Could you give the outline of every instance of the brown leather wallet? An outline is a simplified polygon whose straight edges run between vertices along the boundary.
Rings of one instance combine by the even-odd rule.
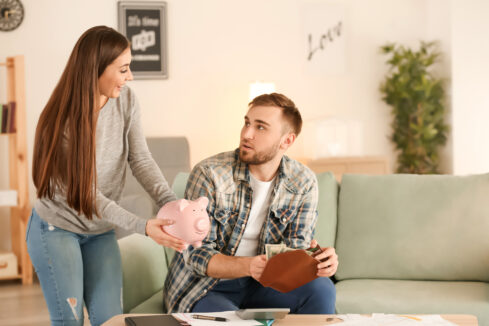
[[[263,286],[272,288],[282,293],[289,292],[317,278],[318,268],[317,270],[318,260],[307,254],[305,250],[299,249],[297,250],[281,253],[274,256],[269,259],[259,281]],[[315,255],[322,251],[319,247],[319,252],[315,252]]]

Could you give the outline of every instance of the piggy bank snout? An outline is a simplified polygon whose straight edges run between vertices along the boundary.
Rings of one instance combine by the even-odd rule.
[[[203,232],[207,230],[207,227],[209,223],[205,218],[200,218],[196,220],[194,224],[195,230],[199,232]]]

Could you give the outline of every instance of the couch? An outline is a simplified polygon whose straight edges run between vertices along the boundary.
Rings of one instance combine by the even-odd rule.
[[[318,218],[315,237],[322,246],[335,246],[340,262],[335,278],[337,293],[336,313],[375,313],[473,314],[478,317],[480,325],[489,325],[489,199],[489,174],[468,176],[424,175],[386,175],[382,176],[344,175],[340,186],[331,173],[317,174],[319,185],[319,197]],[[173,253],[154,243],[151,239],[138,235],[132,235],[119,241],[122,256],[124,286],[123,290],[124,312],[141,313],[162,313],[162,289],[168,266]],[[188,173],[178,174],[173,185],[178,196],[182,197]]]

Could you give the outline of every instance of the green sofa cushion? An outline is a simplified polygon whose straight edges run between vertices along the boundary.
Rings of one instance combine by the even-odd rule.
[[[361,279],[340,281],[336,284],[337,296],[336,309],[338,313],[371,313],[375,312],[405,314],[472,314],[478,317],[479,325],[489,325],[489,284],[482,282],[463,282],[429,281],[385,280],[378,280]]]
[[[179,198],[184,198],[184,193],[186,188],[187,182],[189,175],[189,173],[185,172],[179,172],[175,177],[175,178],[172,185],[172,189],[175,193],[178,199]]]
[[[123,309],[124,313],[128,313],[136,306],[150,298],[156,293],[162,290],[167,273],[167,264],[163,247],[158,244],[148,237],[143,236],[139,234],[133,234],[118,241],[121,253],[123,276]]]
[[[315,230],[315,233],[314,237],[322,247],[331,247],[335,245],[335,240],[337,221],[338,186],[338,184],[334,176],[331,172],[325,172],[317,175],[319,191],[318,212],[318,218]]]
[[[129,313],[136,313],[157,314],[166,313],[163,308],[163,291],[161,290],[148,299],[132,309]]]
[[[340,263],[336,276],[338,280],[358,278],[429,280],[489,281],[489,174],[471,176],[423,175],[387,175],[381,176],[343,175],[339,196],[338,219],[338,229],[336,247]]]

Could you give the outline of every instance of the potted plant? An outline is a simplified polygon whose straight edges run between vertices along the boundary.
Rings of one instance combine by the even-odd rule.
[[[444,91],[443,81],[431,73],[432,66],[438,61],[440,54],[436,49],[436,43],[421,42],[419,50],[415,51],[402,45],[392,44],[387,44],[381,47],[382,53],[388,56],[387,63],[390,69],[380,87],[384,101],[392,107],[393,120],[392,125],[392,134],[390,138],[394,143],[398,154],[397,159],[398,163],[397,172],[402,173],[429,174],[438,173],[439,157],[439,148],[446,143],[448,128],[445,122]]]

